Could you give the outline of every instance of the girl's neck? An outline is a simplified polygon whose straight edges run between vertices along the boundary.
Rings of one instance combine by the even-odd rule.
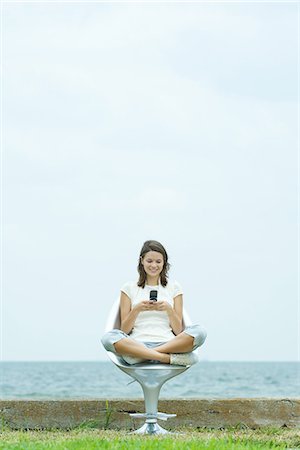
[[[146,285],[151,286],[157,286],[159,283],[159,276],[158,278],[156,277],[151,277],[147,276],[146,283]]]

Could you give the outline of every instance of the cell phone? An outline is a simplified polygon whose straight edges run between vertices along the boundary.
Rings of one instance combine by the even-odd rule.
[[[150,293],[149,301],[151,301],[156,302],[157,300],[158,291],[156,290],[151,290]]]

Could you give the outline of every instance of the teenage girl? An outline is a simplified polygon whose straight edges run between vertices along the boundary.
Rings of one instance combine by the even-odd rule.
[[[121,288],[120,303],[121,328],[108,331],[102,338],[102,343],[107,351],[111,351],[121,356],[128,364],[134,364],[149,360],[162,363],[181,365],[190,365],[196,363],[198,358],[193,351],[202,345],[206,338],[206,331],[200,325],[194,325],[183,328],[183,294],[180,283],[168,281],[168,271],[170,266],[168,262],[168,255],[163,245],[156,241],[150,240],[144,243],[140,253],[138,265],[139,280],[135,282],[128,282]],[[150,291],[157,291],[157,301],[150,301]]]

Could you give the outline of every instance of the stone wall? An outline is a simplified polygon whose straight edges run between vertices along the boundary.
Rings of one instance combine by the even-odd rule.
[[[142,423],[140,419],[132,419],[128,413],[133,412],[144,412],[144,400],[118,399],[112,400],[52,400],[46,401],[18,400],[0,401],[0,411],[2,423],[14,429],[48,429],[53,428],[66,429],[74,427],[87,422],[99,428],[122,429],[129,429],[136,428]],[[162,426],[169,428],[184,426],[217,428],[240,425],[255,428],[263,426],[288,427],[300,427],[300,399],[275,399],[261,398],[255,399],[238,398],[234,399],[220,399],[216,400],[204,399],[159,400],[159,411],[167,413],[176,413],[178,417],[167,420]]]

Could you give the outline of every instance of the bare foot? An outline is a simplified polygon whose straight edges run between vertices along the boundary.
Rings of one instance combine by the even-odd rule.
[[[159,361],[163,363],[170,364],[170,355],[166,353],[161,353],[161,357],[160,357]]]

